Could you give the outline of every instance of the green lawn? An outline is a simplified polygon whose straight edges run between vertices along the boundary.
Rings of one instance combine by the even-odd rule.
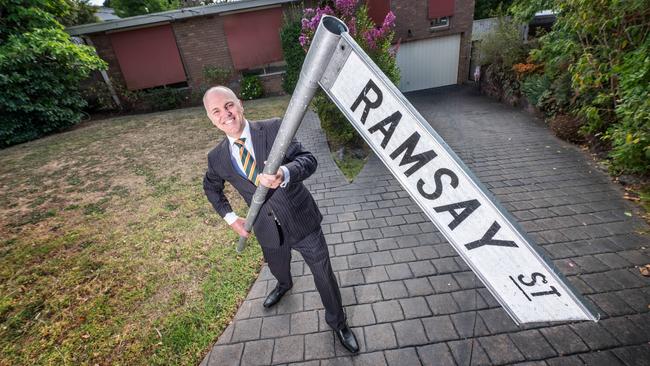
[[[223,135],[210,124],[201,107],[96,121],[73,130],[0,151],[0,365],[36,364],[59,365],[104,365],[197,364],[231,319],[261,267],[261,252],[258,245],[252,245],[239,257],[234,250],[236,237],[212,208],[203,194],[202,179],[206,166],[206,154]],[[288,96],[248,102],[244,105],[250,120],[283,115]],[[242,216],[246,211],[245,204],[228,185],[231,201]]]

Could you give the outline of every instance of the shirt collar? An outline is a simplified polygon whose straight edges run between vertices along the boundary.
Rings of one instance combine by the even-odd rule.
[[[245,138],[247,140],[245,141],[250,141],[251,134],[250,130],[250,126],[249,122],[245,119],[245,125],[241,135],[239,139]],[[228,141],[229,139],[230,146],[234,147],[238,149],[239,147],[234,145],[234,141],[239,140],[237,138],[233,138],[227,135]]]

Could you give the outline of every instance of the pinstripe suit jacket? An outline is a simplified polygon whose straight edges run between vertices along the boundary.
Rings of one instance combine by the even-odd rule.
[[[288,148],[282,164],[288,168],[290,175],[290,183],[284,188],[270,189],[253,228],[260,244],[265,247],[276,248],[281,244],[277,225],[274,220],[274,216],[279,223],[285,243],[291,244],[299,241],[319,228],[322,216],[313,198],[302,182],[316,170],[317,164],[315,157],[294,139]],[[203,188],[208,199],[214,208],[222,217],[233,210],[224,192],[225,181],[229,182],[240,194],[249,206],[256,188],[253,183],[240,175],[232,163],[228,139],[224,138],[208,155],[208,168],[203,181]],[[257,122],[249,122],[256,163],[261,173],[268,155],[279,130],[281,120],[276,118]]]

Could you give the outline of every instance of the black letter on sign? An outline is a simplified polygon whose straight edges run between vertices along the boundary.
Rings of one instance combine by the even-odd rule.
[[[435,191],[432,193],[425,192],[423,189],[425,182],[421,179],[418,180],[417,185],[418,192],[425,198],[432,200],[434,200],[441,196],[442,188],[441,176],[446,175],[451,178],[450,185],[455,189],[458,185],[458,178],[456,174],[452,171],[446,168],[438,169],[434,175],[435,187],[436,185]]]
[[[466,244],[465,247],[469,250],[481,247],[485,245],[501,246],[506,247],[519,247],[513,241],[497,240],[492,239],[499,230],[501,226],[495,221],[491,226],[483,237],[479,240]]]
[[[408,177],[428,162],[438,155],[432,150],[427,151],[413,156],[412,154],[420,138],[420,134],[418,132],[414,132],[406,141],[399,146],[397,148],[390,156],[393,159],[399,156],[403,151],[406,151],[399,165],[401,166],[407,164],[416,163],[408,169],[404,174]]]
[[[439,213],[444,211],[448,211],[455,219],[449,223],[448,227],[453,230],[461,223],[474,211],[481,205],[475,198],[471,200],[465,201],[443,206],[435,207],[434,210]],[[455,211],[458,209],[463,209],[460,214]]]
[[[384,149],[392,136],[402,116],[402,114],[398,111],[390,116],[379,122],[367,130],[371,133],[378,131],[385,135],[380,146]],[[385,125],[390,123],[390,127],[388,129],[384,128]]]
[[[383,100],[383,96],[380,90],[375,83],[370,79],[351,107],[352,112],[354,112],[363,100],[365,104],[361,119],[361,123],[364,125],[370,109],[374,109],[380,106]],[[370,101],[367,97],[367,95],[370,90],[373,90],[377,96],[377,99],[374,101]]]

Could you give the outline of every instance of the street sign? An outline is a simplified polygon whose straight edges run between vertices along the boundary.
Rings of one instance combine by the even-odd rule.
[[[345,115],[380,159],[481,280],[516,323],[580,320],[597,320],[599,316],[589,308],[550,261],[546,260],[510,215],[504,210],[458,157],[347,33],[343,32],[319,84]]]

